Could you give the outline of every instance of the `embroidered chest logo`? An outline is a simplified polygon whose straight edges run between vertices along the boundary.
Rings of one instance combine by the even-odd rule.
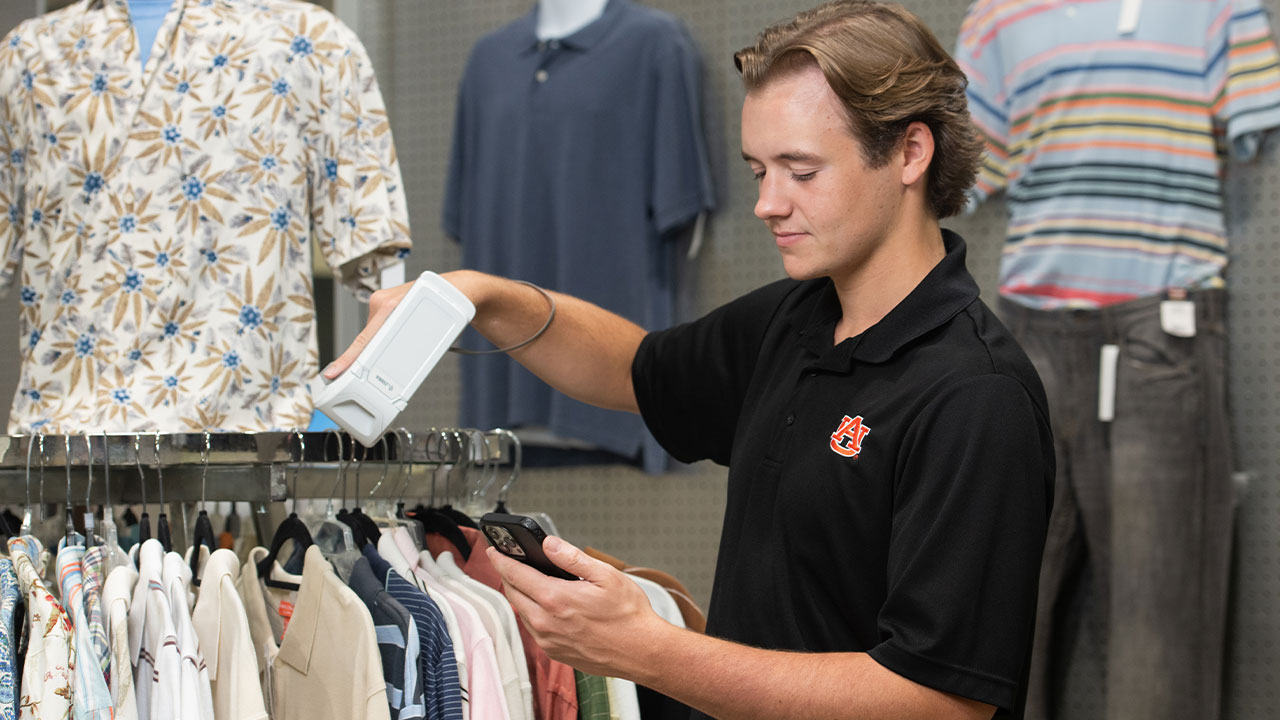
[[[830,436],[830,449],[839,455],[850,458],[857,458],[861,451],[863,441],[872,429],[864,424],[862,416],[858,416],[854,418],[845,415],[834,433]]]

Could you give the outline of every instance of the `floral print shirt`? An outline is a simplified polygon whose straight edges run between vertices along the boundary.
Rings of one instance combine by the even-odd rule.
[[[306,427],[312,410],[311,387],[319,376],[311,272],[311,238],[345,284],[367,296],[383,267],[401,261],[410,245],[403,188],[386,112],[367,53],[352,32],[321,7],[293,0],[179,0],[169,12],[144,68],[124,0],[82,0],[66,8],[25,22],[0,42],[0,286],[16,284],[20,295],[20,379],[10,415],[9,432],[260,430]]]
[[[9,553],[26,600],[29,638],[18,699],[19,712],[21,720],[65,720],[71,716],[71,677],[73,666],[70,622],[62,606],[54,597],[42,578],[42,572],[48,563],[48,554],[33,536],[9,539]]]
[[[12,562],[6,557],[0,557],[0,720],[18,720],[16,677],[16,666],[18,637],[13,624],[21,593]]]

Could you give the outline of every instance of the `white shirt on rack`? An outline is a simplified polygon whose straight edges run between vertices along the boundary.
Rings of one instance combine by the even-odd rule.
[[[163,582],[164,551],[158,539],[152,538],[141,544],[136,553],[139,575],[129,609],[129,639],[135,680],[139,720],[172,720],[179,717],[180,705],[182,659],[170,604]]]
[[[180,555],[175,552],[168,552],[163,559],[162,581],[167,594],[181,660],[180,673],[179,720],[214,720],[214,715],[209,676],[192,622],[190,612],[192,598],[190,590],[192,572]]]
[[[110,690],[115,710],[115,720],[139,720],[136,692],[133,673],[129,636],[129,607],[139,576],[131,563],[114,568],[108,575],[102,589],[102,601],[108,625],[110,653]]]
[[[240,572],[239,560],[232,550],[218,549],[210,555],[204,565],[197,599],[192,615],[192,621],[207,667],[213,698],[214,720],[264,720],[268,719],[258,673],[258,666],[245,608],[236,587]]]

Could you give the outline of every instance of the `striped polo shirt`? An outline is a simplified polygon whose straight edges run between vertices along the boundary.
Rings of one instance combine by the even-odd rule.
[[[954,55],[969,77],[968,105],[988,149],[970,205],[1005,190],[1010,218],[1000,269],[1000,294],[1034,308],[1099,307],[1167,291],[1216,283],[1228,261],[1221,193],[1222,159],[1228,150],[1244,161],[1256,155],[1262,131],[1280,125],[1280,60],[1265,11],[1258,0],[978,0],[968,9]],[[1125,11],[1137,9],[1136,22],[1124,19]]]

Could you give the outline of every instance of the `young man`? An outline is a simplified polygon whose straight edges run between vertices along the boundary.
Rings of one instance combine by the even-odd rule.
[[[680,460],[711,459],[729,466],[729,497],[706,636],[676,629],[653,615],[643,594],[623,576],[555,537],[545,543],[550,558],[585,581],[559,581],[495,554],[511,602],[547,653],[587,672],[633,679],[716,717],[805,718],[973,718],[1020,714],[1040,557],[1052,491],[1053,454],[1043,390],[1029,362],[978,296],[978,288],[964,266],[964,242],[937,222],[961,208],[978,159],[978,143],[967,117],[964,76],[918,19],[898,7],[844,0],[823,6],[763,32],[755,45],[736,54],[747,91],[742,113],[742,150],[760,188],[755,213],[770,227],[790,278],[755,291],[688,325],[652,333],[584,302],[558,295],[559,313],[540,339],[512,354],[555,388],[587,402],[641,413],[657,438]],[[463,271],[446,275],[478,306],[474,326],[500,347],[527,338],[545,322],[546,302],[520,283]],[[326,373],[335,377],[354,357],[405,290],[375,294],[370,327]]]

